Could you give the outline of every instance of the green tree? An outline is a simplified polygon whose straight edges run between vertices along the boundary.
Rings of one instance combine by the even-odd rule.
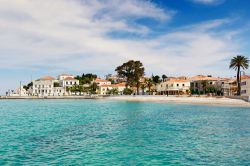
[[[107,94],[118,95],[119,93],[118,88],[111,88],[113,89],[109,89],[107,93]]]
[[[131,95],[133,92],[133,90],[129,88],[125,88],[123,91],[123,94],[126,95]]]
[[[142,91],[142,95],[145,95],[146,84],[144,83],[142,83],[141,86]]]
[[[164,82],[166,79],[167,77],[164,73],[162,76],[162,81]]]
[[[151,89],[153,85],[153,81],[150,77],[149,79],[145,79],[145,83],[148,88],[149,93],[151,96]]]
[[[97,83],[93,82],[95,83],[92,83],[89,90],[91,94],[96,94],[96,92],[98,88]]]
[[[79,80],[79,84],[82,85],[87,84],[91,84],[92,81],[97,78],[97,75],[95,74],[90,73],[84,74],[83,72],[82,76],[79,76],[79,75],[74,78],[78,80]]]
[[[161,77],[157,75],[155,76],[152,75],[152,79],[154,84],[157,84],[161,82],[160,78]]]
[[[55,82],[53,83],[54,87],[59,87],[60,86],[59,82]]]
[[[137,94],[139,94],[140,82],[141,77],[145,76],[144,75],[144,70],[145,70],[142,63],[139,61],[137,61],[131,60],[127,62],[122,64],[122,65],[117,67],[115,71],[119,74],[117,75],[123,78],[126,78],[126,89],[129,85],[131,87],[135,86],[137,89]]]
[[[23,86],[23,88],[27,91],[29,88],[33,86],[33,82],[32,82],[28,83],[28,84]]]
[[[202,87],[202,90],[203,94],[206,94],[206,92],[208,85],[208,81],[207,80],[203,80],[201,83]]]
[[[241,85],[240,87],[241,81],[240,75],[241,71],[241,67],[243,70],[248,69],[249,65],[249,59],[246,57],[241,55],[237,55],[237,56],[232,58],[229,66],[230,69],[234,69],[237,70],[237,87],[238,85],[237,92],[238,97],[241,93]]]

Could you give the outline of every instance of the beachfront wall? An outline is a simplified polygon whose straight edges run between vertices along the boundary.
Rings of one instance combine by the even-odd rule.
[[[241,84],[241,96],[250,96],[250,78],[246,78],[248,79],[242,79]]]
[[[168,80],[157,85],[156,90],[157,88],[157,93],[161,95],[178,95],[189,94],[190,92],[190,82],[186,80],[175,79],[171,79],[169,80]]]

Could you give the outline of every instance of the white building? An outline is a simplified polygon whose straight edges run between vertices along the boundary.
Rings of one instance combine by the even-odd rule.
[[[53,96],[54,88],[53,90],[54,86],[54,82],[56,82],[56,79],[54,77],[48,76],[44,76],[46,77],[43,77],[37,80],[33,81],[32,94],[32,95],[37,96]]]
[[[250,96],[250,76],[245,76],[243,77],[242,75],[241,86],[241,96]]]
[[[225,96],[235,96],[237,92],[237,86],[236,79],[234,78],[226,78],[216,81],[215,86],[218,90],[222,90],[221,91],[224,97]]]
[[[120,93],[120,95],[123,94],[124,89],[126,88],[126,84],[125,83],[121,83],[119,84],[107,84],[99,85],[98,88],[98,94],[105,95],[109,94],[111,90],[117,89],[119,95]]]
[[[106,85],[111,85],[111,82],[107,80],[99,79],[95,79],[93,82],[97,84],[97,86]]]
[[[158,93],[162,95],[176,95],[189,94],[190,90],[190,81],[189,81],[185,79],[174,78],[170,78],[164,82],[162,82],[156,86],[157,92]]]
[[[74,85],[79,85],[79,80],[78,80],[73,77],[62,77],[59,81],[59,85],[62,87],[72,87]]]
[[[204,85],[205,83],[209,86],[215,86],[217,81],[221,80],[221,78],[209,76],[199,75],[189,78],[190,83],[191,82],[190,86],[192,90],[193,91],[197,93],[203,92],[203,94],[205,90],[204,87],[205,89]]]
[[[23,85],[22,87],[17,89],[16,91],[12,90],[9,90],[6,95],[9,96],[15,97],[22,96],[23,97],[24,96],[28,96],[29,94],[27,90],[23,88]]]
[[[71,74],[61,74],[58,76],[58,80],[64,80],[66,78],[73,78],[75,77]]]
[[[54,87],[55,83],[58,83],[58,80],[53,77],[49,76],[46,76],[34,81],[33,82],[32,91],[32,95],[35,96],[62,96],[66,94],[66,91],[64,87]]]

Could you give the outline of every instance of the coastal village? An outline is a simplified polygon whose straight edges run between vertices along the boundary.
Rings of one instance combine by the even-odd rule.
[[[118,71],[119,67],[116,68],[117,74],[113,75],[109,74],[103,78],[91,73],[87,74],[83,74],[80,76],[75,76],[71,74],[61,74],[56,77],[50,76],[45,76],[35,80],[32,80],[28,85],[21,85],[15,90],[9,90],[6,94],[7,97],[55,97],[78,96],[99,95],[97,96],[124,95],[154,95],[177,96],[214,96],[240,96],[249,98],[250,94],[250,75],[246,75],[244,72],[240,72],[240,95],[237,94],[238,88],[237,78],[233,77],[229,78],[215,77],[211,75],[198,75],[190,77],[183,76],[177,77],[173,77],[164,75],[160,76],[156,75],[149,77],[144,76],[144,69],[141,63],[142,74],[138,77],[138,81],[131,83],[130,78],[125,76],[120,72]],[[137,60],[132,62],[138,62]]]

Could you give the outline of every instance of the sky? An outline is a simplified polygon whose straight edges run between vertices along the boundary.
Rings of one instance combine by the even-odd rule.
[[[28,0],[0,0],[0,94],[4,94],[8,89],[14,89],[18,87],[20,81],[27,83],[34,79],[47,75],[56,76],[62,73],[80,74],[92,72],[102,76],[113,72],[117,66],[129,60],[139,60],[144,64],[147,75],[157,75],[178,76],[185,75],[190,76],[200,74],[209,74],[214,76],[229,77],[235,76],[235,71],[228,69],[231,57],[240,54],[250,58],[249,34],[250,30],[250,1],[246,0],[134,0]]]

